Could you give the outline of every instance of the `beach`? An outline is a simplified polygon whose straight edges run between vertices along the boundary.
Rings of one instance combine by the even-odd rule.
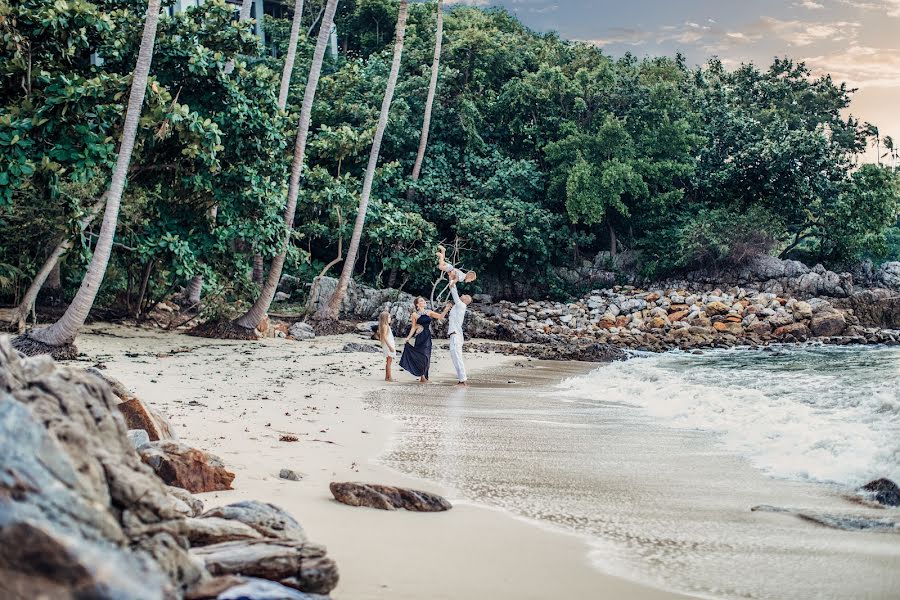
[[[180,334],[110,325],[93,325],[78,338],[85,366],[98,364],[171,420],[181,440],[219,456],[236,475],[233,491],[201,495],[207,508],[251,498],[282,506],[301,522],[312,540],[327,546],[342,575],[334,599],[426,598],[543,598],[554,597],[652,600],[683,597],[601,572],[591,563],[587,538],[528,521],[509,512],[465,501],[452,487],[403,473],[382,463],[379,458],[398,444],[399,423],[375,408],[382,402],[422,393],[433,399],[461,393],[453,384],[446,342],[436,341],[431,385],[421,387],[402,371],[394,374],[402,383],[384,383],[382,354],[338,352],[346,343],[365,341],[358,335],[327,337],[304,342],[269,339],[256,342],[236,342],[193,338]],[[327,488],[330,481],[357,481],[414,487],[446,495],[456,506],[446,513],[422,514],[347,507],[334,501]],[[474,381],[492,381],[524,359],[466,353]],[[277,474],[285,467],[304,474],[300,482],[280,479]],[[278,441],[285,433],[298,437],[298,442]]]

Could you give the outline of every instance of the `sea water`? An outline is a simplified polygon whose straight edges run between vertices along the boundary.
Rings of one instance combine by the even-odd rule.
[[[413,386],[405,393],[385,395],[377,403],[401,422],[401,432],[384,462],[402,471],[439,481],[457,491],[453,500],[485,504],[547,526],[581,534],[589,541],[591,562],[604,571],[660,587],[707,598],[752,599],[900,599],[900,533],[829,529],[797,517],[796,513],[898,519],[900,510],[872,508],[853,501],[857,485],[878,477],[900,477],[900,350],[887,348],[786,347],[769,350],[744,349],[635,356],[628,361],[603,365],[586,373],[583,365],[529,362],[510,372],[480,375],[469,390]],[[759,504],[776,507],[784,513],[752,511]]]

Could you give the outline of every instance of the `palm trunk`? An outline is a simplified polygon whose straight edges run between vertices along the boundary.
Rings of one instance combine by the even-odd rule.
[[[286,57],[282,75],[278,100],[278,108],[285,111],[290,86],[290,82],[295,60],[304,4],[304,0],[296,0],[294,10],[292,25]]]
[[[443,0],[438,0],[437,7],[436,39],[429,88],[427,97],[419,146],[412,174],[412,182],[416,183],[419,179],[429,136],[432,109],[438,80],[443,32]],[[412,192],[411,188],[410,197]]]
[[[319,310],[318,318],[336,320],[354,268],[358,253],[363,228],[384,132],[386,128],[393,96],[398,77],[402,55],[408,10],[408,0],[400,0],[396,29],[393,59],[379,118],[369,158],[357,215],[350,244],[337,287],[330,301]]]
[[[34,307],[37,298],[44,284],[57,266],[61,257],[74,245],[74,239],[65,239],[56,246],[34,278],[20,303],[14,311],[14,320],[19,334],[24,333],[27,319]],[[106,201],[105,195],[93,205],[89,211],[82,219],[79,224],[82,230],[86,229],[101,211]]]
[[[137,132],[151,65],[161,0],[149,0],[140,47],[127,107],[121,143],[110,185],[102,225],[92,259],[77,294],[62,317],[50,327],[34,330],[27,336],[16,338],[19,349],[27,353],[51,353],[59,348],[63,353],[59,356],[71,356],[74,352],[73,341],[85,322],[104,277],[114,241],[117,219]]]
[[[305,160],[305,151],[308,135],[314,98],[317,89],[329,36],[337,6],[339,0],[328,0],[320,28],[303,100],[290,176],[287,202],[284,215],[285,225],[283,248],[281,252],[273,258],[267,278],[256,301],[248,311],[233,323],[246,329],[255,329],[265,316],[275,295],[282,271],[291,237],[295,210],[299,192],[300,178]]]

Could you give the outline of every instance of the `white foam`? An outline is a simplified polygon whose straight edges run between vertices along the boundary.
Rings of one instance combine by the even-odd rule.
[[[570,379],[560,384],[565,397],[637,405],[662,422],[672,427],[716,431],[729,449],[749,459],[752,464],[773,476],[857,485],[881,476],[900,481],[900,348],[827,348],[817,347],[774,351],[735,350],[707,352],[702,355],[679,353],[637,356],[628,361],[605,365],[586,376]]]

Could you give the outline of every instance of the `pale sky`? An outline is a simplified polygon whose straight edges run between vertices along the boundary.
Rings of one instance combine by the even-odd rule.
[[[453,0],[445,0],[445,4],[471,4],[481,6],[504,6],[530,27],[539,31],[557,31],[563,38],[593,42],[614,57],[629,51],[637,55],[672,55],[682,51],[693,65],[701,63],[717,54],[729,68],[744,62],[752,62],[764,69],[776,55],[806,62],[815,73],[831,73],[834,79],[858,87],[851,110],[854,115],[879,126],[882,134],[900,139],[900,0]]]

